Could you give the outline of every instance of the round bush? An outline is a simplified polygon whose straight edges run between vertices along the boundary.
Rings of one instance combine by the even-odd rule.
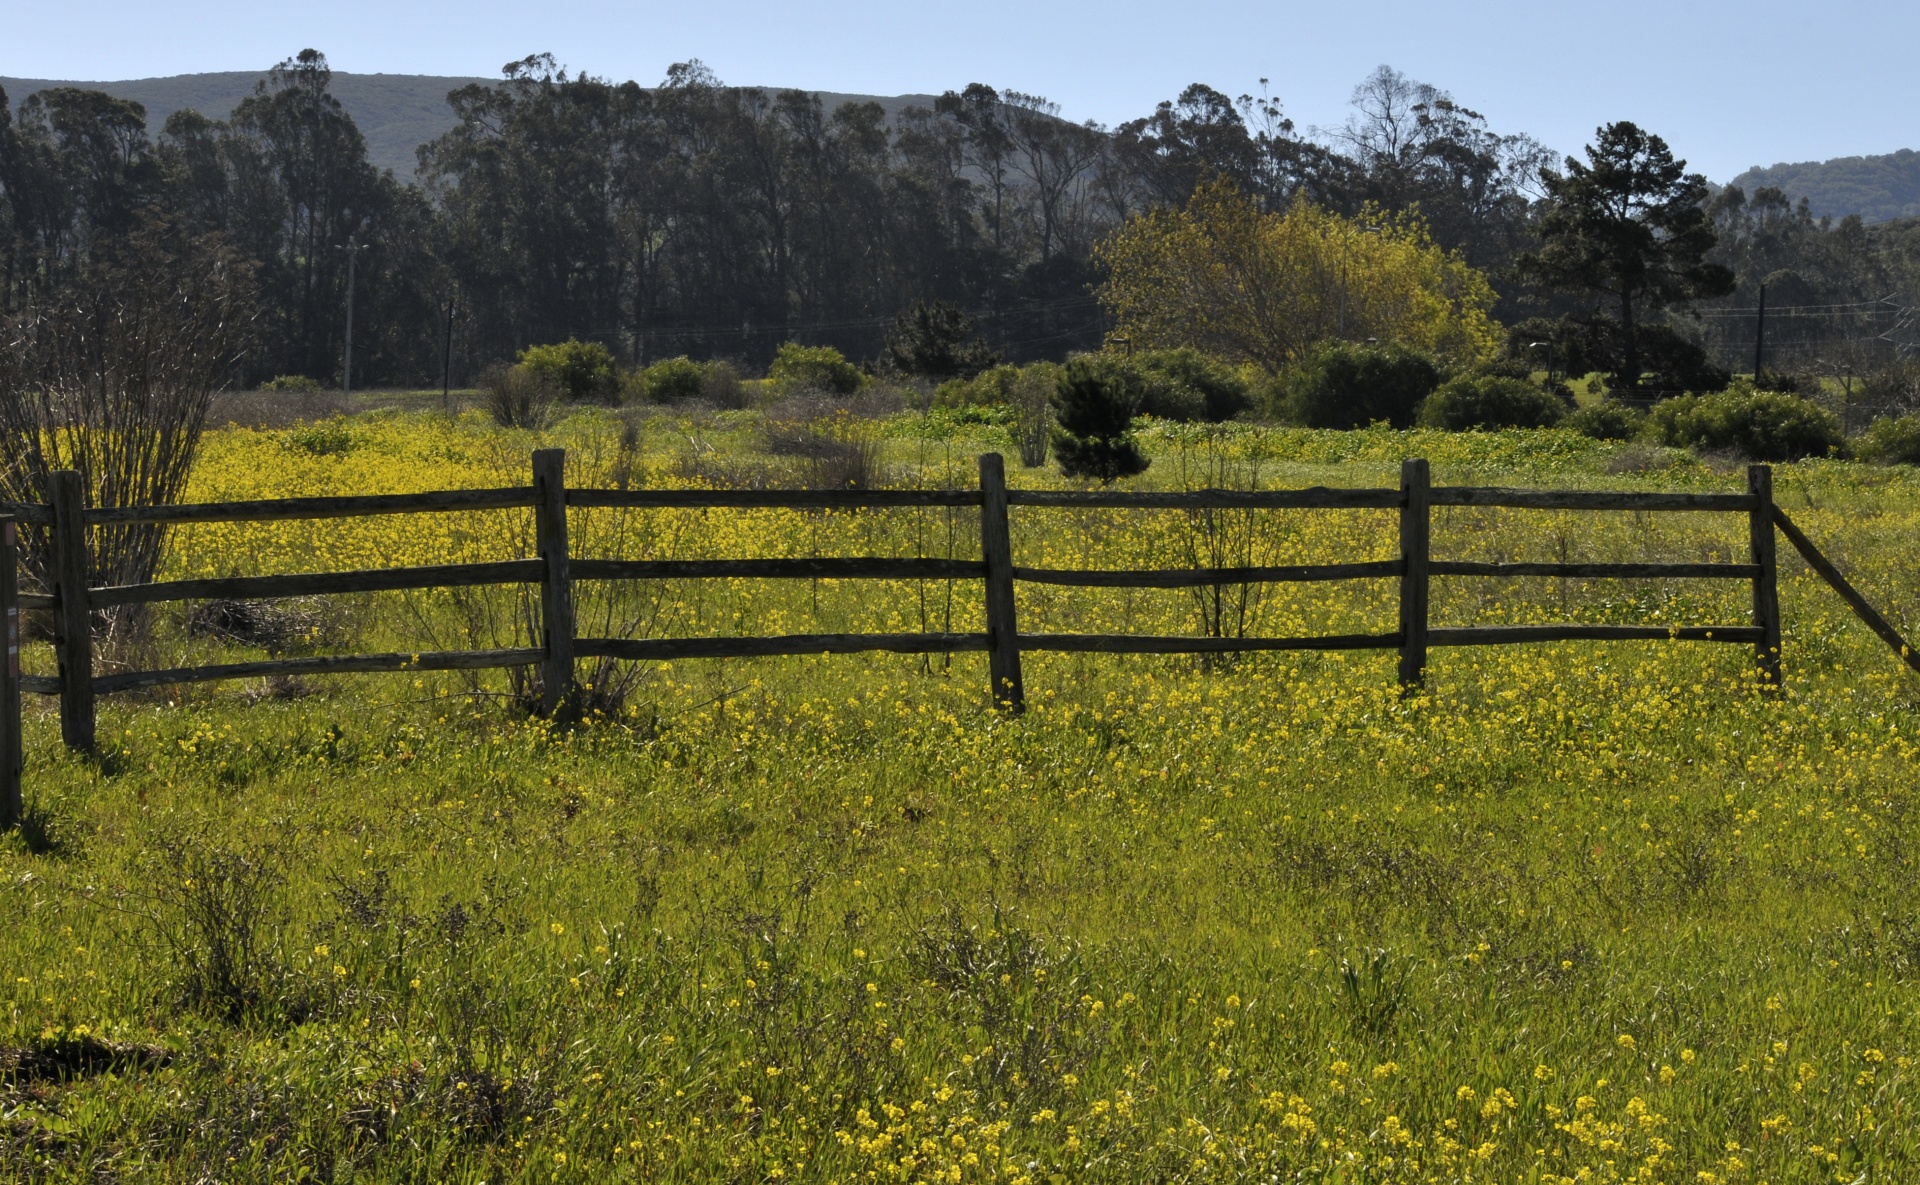
[[[661,360],[645,368],[639,376],[641,393],[649,403],[679,403],[701,398],[705,393],[708,367],[683,356]]]
[[[1566,416],[1560,425],[1596,440],[1611,441],[1629,440],[1638,435],[1644,423],[1644,415],[1623,404],[1607,400],[1588,407],[1581,408]]]
[[[1549,427],[1558,423],[1566,412],[1560,400],[1520,379],[1490,375],[1464,375],[1447,382],[1427,397],[1421,405],[1417,421],[1423,426],[1456,431]]]
[[[933,405],[937,407],[985,407],[1009,404],[1012,400],[1012,392],[1021,372],[1019,367],[1003,364],[985,370],[974,376],[950,379],[939,385],[933,397]]]
[[[847,395],[858,393],[865,384],[865,376],[836,349],[830,346],[804,346],[793,341],[780,345],[767,376],[776,390],[784,394],[808,391]]]
[[[1397,346],[1372,347],[1337,342],[1317,349],[1288,378],[1285,414],[1296,423],[1313,428],[1351,429],[1383,420],[1397,428],[1411,427],[1419,404],[1438,386],[1440,374],[1431,359]]]
[[[1169,419],[1227,421],[1251,405],[1249,384],[1241,374],[1223,362],[1187,347],[1146,352],[1126,359],[1147,381],[1141,413]]]
[[[601,343],[569,339],[562,343],[529,347],[520,353],[519,362],[527,371],[550,380],[565,399],[576,402],[617,400],[619,385],[618,367],[612,353]]]
[[[1658,442],[1675,447],[1734,450],[1756,461],[1788,461],[1838,452],[1845,444],[1838,419],[1812,402],[1792,395],[1758,391],[1744,383],[1709,397],[1689,395],[1663,401],[1649,414],[1648,431]]]
[[[1862,458],[1884,464],[1920,465],[1920,413],[1900,417],[1882,417],[1875,420],[1858,443],[1857,450]]]

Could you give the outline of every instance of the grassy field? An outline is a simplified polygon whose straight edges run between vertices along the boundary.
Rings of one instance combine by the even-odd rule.
[[[28,826],[0,847],[4,1021],[0,1177],[24,1180],[633,1181],[1891,1182],[1920,1179],[1920,815],[1914,810],[1920,685],[1794,560],[1783,560],[1786,689],[1760,695],[1741,649],[1674,642],[1437,651],[1425,695],[1396,695],[1392,655],[1287,655],[1204,665],[1188,659],[1029,655],[1024,718],[989,709],[983,656],[791,659],[592,670],[600,716],[560,732],[520,712],[527,690],[501,678],[373,676],[166,692],[103,702],[99,758],[65,756],[53,717],[31,705]],[[421,410],[208,436],[192,497],[388,491],[524,482],[530,447],[567,446],[575,483],[787,483],[829,464],[863,464],[895,484],[971,484],[976,453],[1010,448],[1000,428],[951,418],[834,419],[801,435],[742,412],[692,420],[581,414],[538,438]],[[1437,482],[1735,490],[1738,468],[1555,432],[1474,435],[1234,429],[1154,431],[1143,485],[1390,485],[1404,455],[1431,457]],[[1018,561],[1092,567],[1388,558],[1397,546],[1391,513],[1274,512],[1238,517],[1016,510]],[[242,631],[166,614],[105,656],[119,665],[357,649],[509,644],[525,635],[527,589],[287,605]],[[741,582],[588,591],[582,627],[625,635],[979,627],[975,586]],[[774,511],[576,515],[576,555],[977,555],[977,520],[941,510],[829,515]],[[510,513],[183,530],[167,564],[175,576],[372,566],[522,555],[531,527]],[[1779,469],[1779,501],[1909,635],[1920,630],[1920,473],[1822,462]],[[1181,592],[1022,590],[1023,629],[1165,632],[1392,629],[1393,587],[1360,581],[1208,603]],[[1437,510],[1435,555],[1463,559],[1738,559],[1741,517]],[[1578,620],[1741,624],[1744,589],[1683,582],[1436,581],[1436,623]],[[1060,485],[1056,474],[1013,467],[1015,485]]]

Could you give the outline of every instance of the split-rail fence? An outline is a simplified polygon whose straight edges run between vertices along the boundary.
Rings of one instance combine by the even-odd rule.
[[[89,508],[78,472],[54,473],[46,504],[0,504],[0,611],[8,657],[0,672],[0,827],[21,818],[21,693],[57,695],[64,743],[81,752],[94,748],[96,696],[145,687],[271,676],[539,667],[546,712],[564,712],[573,697],[575,659],[595,656],[638,661],[864,652],[929,653],[985,651],[993,700],[1014,712],[1025,704],[1020,656],[1028,650],[1152,654],[1319,650],[1397,650],[1401,684],[1421,682],[1430,648],[1569,640],[1684,640],[1751,645],[1763,686],[1779,682],[1781,633],[1775,548],[1776,527],[1867,624],[1918,672],[1920,658],[1773,502],[1770,467],[1751,465],[1745,493],[1612,492],[1431,485],[1428,461],[1406,460],[1398,488],[1314,488],[1256,491],[1128,492],[1009,490],[999,453],[979,457],[979,488],[932,490],[687,490],[567,488],[562,449],[533,452],[531,485],[509,488],[151,506]],[[510,649],[299,657],[98,675],[93,670],[95,612],[117,606],[211,599],[257,599],[503,584],[537,584],[541,591],[540,646]],[[534,511],[536,556],[528,559],[339,572],[177,580],[108,587],[89,586],[89,527],[283,521],[509,509]],[[577,582],[728,577],[984,581],[984,631],[632,639],[577,636],[573,593]],[[1287,566],[1133,570],[1066,570],[1018,566],[1013,561],[1009,516],[1011,506],[1156,509],[1369,509],[1398,513],[1400,556],[1386,560]],[[628,561],[572,557],[567,533],[570,507],[871,509],[929,507],[979,508],[980,560],[877,557]],[[1398,581],[1398,624],[1392,633],[1240,638],[1020,632],[1015,587],[1021,583],[1110,588],[1172,588],[1384,578]],[[1747,516],[1750,553],[1745,563],[1490,563],[1434,559],[1430,542],[1431,510],[1438,505],[1558,510],[1732,512]],[[1428,621],[1432,577],[1729,578],[1751,585],[1751,614],[1745,624],[1556,624],[1435,628]],[[59,674],[35,677],[20,673],[20,612],[50,612]],[[35,593],[18,588],[18,521],[47,529],[50,589]]]

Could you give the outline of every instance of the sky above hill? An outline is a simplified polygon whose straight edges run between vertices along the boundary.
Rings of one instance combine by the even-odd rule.
[[[699,57],[727,83],[877,94],[936,92],[975,81],[1048,96],[1071,118],[1112,124],[1142,115],[1195,80],[1234,94],[1257,89],[1263,76],[1299,126],[1337,126],[1354,84],[1382,62],[1448,90],[1503,132],[1526,131],[1560,152],[1578,150],[1601,122],[1629,118],[1663,135],[1693,167],[1722,182],[1751,166],[1920,147],[1910,95],[1912,45],[1920,44],[1920,5],[1839,0],[1813,7],[1774,0],[1630,0],[1578,5],[1511,2],[1223,0],[1169,4],[985,0],[963,5],[745,0],[667,3],[608,0],[338,0],[326,5],[265,5],[256,0],[67,0],[10,5],[0,49],[0,75],[105,80],[263,67],[311,45],[342,71],[494,76],[505,62],[545,50],[576,72],[655,84],[669,63]]]

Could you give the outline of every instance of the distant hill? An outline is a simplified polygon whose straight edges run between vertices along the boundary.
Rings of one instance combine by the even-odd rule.
[[[1754,167],[1739,175],[1731,182],[1750,193],[1763,186],[1776,186],[1794,200],[1806,197],[1814,214],[1840,218],[1857,213],[1868,223],[1920,216],[1920,152],[1905,148],[1888,155],[1845,157],[1825,161],[1774,165],[1768,168]]]
[[[376,166],[391,169],[402,181],[412,178],[416,166],[415,148],[449,130],[455,121],[445,95],[470,83],[492,84],[500,80],[465,77],[334,72],[331,87],[367,139],[370,159]],[[172,111],[190,107],[211,118],[224,119],[267,73],[261,71],[205,73],[125,81],[84,82],[0,77],[0,83],[13,107],[35,91],[64,86],[92,89],[139,102],[147,109],[149,133],[157,136]],[[932,95],[873,96],[818,92],[829,112],[846,101],[880,102],[890,119],[909,105],[931,106]]]

